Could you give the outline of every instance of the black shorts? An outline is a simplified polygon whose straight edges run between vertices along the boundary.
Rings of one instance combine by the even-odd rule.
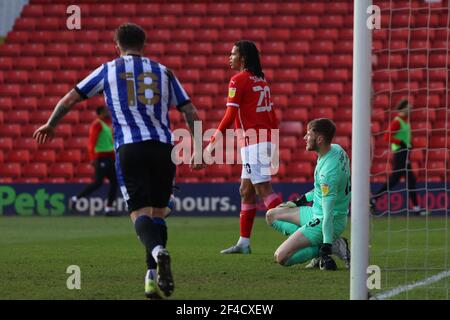
[[[172,192],[172,186],[176,171],[176,167],[171,158],[172,145],[153,140],[148,140],[140,142],[128,144],[120,146],[118,150],[119,160],[119,167],[117,171],[122,192],[127,202],[129,213],[145,207],[150,207],[163,208],[167,206]]]

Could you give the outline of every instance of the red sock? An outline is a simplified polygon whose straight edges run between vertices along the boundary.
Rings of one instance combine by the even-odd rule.
[[[256,213],[256,204],[249,204],[241,203],[240,222],[240,235],[241,237],[250,238],[251,233],[254,220]]]
[[[280,197],[276,194],[274,192],[263,199],[265,205],[268,210],[276,207],[277,206],[282,203],[282,201]]]

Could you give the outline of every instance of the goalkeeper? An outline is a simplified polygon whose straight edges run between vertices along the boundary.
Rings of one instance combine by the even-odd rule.
[[[267,212],[266,217],[266,222],[276,230],[290,237],[281,244],[274,254],[275,261],[284,266],[289,266],[306,262],[312,259],[311,263],[306,267],[318,267],[328,270],[336,270],[337,266],[331,255],[335,254],[346,262],[346,267],[349,267],[350,256],[347,240],[339,237],[346,228],[350,194],[350,174],[349,159],[345,151],[337,144],[331,144],[335,131],[335,125],[331,120],[324,118],[312,120],[307,127],[307,132],[304,138],[306,142],[306,150],[317,152],[318,158],[314,176],[314,189],[295,201],[283,203]],[[313,201],[313,206],[307,206],[307,203]]]

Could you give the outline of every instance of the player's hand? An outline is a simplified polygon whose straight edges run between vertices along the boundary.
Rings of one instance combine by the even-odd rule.
[[[334,260],[333,260],[331,256],[332,252],[332,245],[327,243],[323,243],[325,244],[322,244],[319,250],[319,268],[322,270],[333,270],[331,271],[337,270],[337,266]]]
[[[293,201],[297,207],[304,206],[308,203],[308,202],[305,195],[302,195]]]
[[[297,207],[295,203],[291,201],[286,201],[288,202],[284,202],[278,205],[277,208],[293,208]]]
[[[33,133],[33,137],[39,144],[43,144],[47,142],[47,141],[51,141],[55,135],[55,128],[47,124],[45,124],[39,128]]]

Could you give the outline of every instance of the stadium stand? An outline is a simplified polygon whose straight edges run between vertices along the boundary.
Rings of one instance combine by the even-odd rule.
[[[281,165],[278,180],[286,176],[300,182],[312,180],[312,169],[315,159],[304,153],[303,137],[307,121],[317,117],[329,117],[337,121],[338,139],[350,154],[351,138],[352,20],[353,6],[347,1],[284,2],[258,3],[247,1],[236,3],[170,3],[163,1],[152,3],[128,0],[96,4],[87,0],[79,0],[83,19],[83,30],[68,31],[65,27],[67,0],[32,0],[24,8],[0,49],[0,121],[4,124],[0,132],[0,160],[7,163],[1,170],[0,180],[36,178],[40,182],[84,181],[93,173],[84,163],[85,159],[89,123],[93,120],[95,107],[102,99],[83,103],[61,122],[57,137],[51,144],[38,146],[30,137],[37,125],[45,121],[58,99],[99,64],[116,56],[112,40],[114,28],[126,21],[138,23],[146,29],[148,36],[147,55],[156,58],[175,71],[202,114],[205,129],[216,127],[224,111],[228,80],[233,73],[228,68],[228,58],[233,42],[241,38],[255,40],[261,50],[263,67],[270,84],[277,114],[282,118],[280,143]],[[214,165],[205,171],[191,172],[185,164],[178,169],[177,182],[239,181],[240,171],[227,166]],[[446,152],[427,155],[418,150],[412,160],[415,168],[423,168],[426,159],[434,180],[444,180],[443,165]],[[431,130],[431,136],[424,135],[431,122],[415,122],[414,147],[446,144],[438,131]],[[421,34],[420,30],[410,35],[417,48],[446,48],[447,33]],[[442,120],[437,112],[444,102],[437,93],[426,101],[418,92],[411,92],[417,104],[429,105],[428,121]],[[408,74],[374,75],[374,87],[378,90],[392,87],[388,77],[398,77],[397,87],[408,78],[420,84],[421,75]],[[382,95],[378,95],[374,104],[373,129],[383,130],[388,120],[383,110],[390,107]],[[376,63],[399,67],[406,63],[401,55],[378,55]],[[446,73],[434,72],[429,86],[444,86]],[[410,68],[427,62],[426,54],[411,54]],[[408,33],[397,32],[394,46],[403,47],[408,39]],[[386,170],[386,158],[379,157],[374,160],[373,171]],[[171,111],[172,128],[185,127],[180,115]],[[383,32],[375,32],[374,37],[374,48],[388,40]],[[429,60],[430,65],[441,65],[445,55],[434,54]],[[419,25],[423,22],[419,16],[414,22]],[[445,121],[435,124],[444,128]],[[37,164],[34,170],[30,164]]]

